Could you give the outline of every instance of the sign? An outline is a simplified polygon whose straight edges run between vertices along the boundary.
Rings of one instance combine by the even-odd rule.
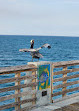
[[[40,90],[50,88],[50,64],[46,65],[40,65],[38,69],[38,74],[37,78],[38,76],[38,82],[39,80],[38,85],[38,90]]]

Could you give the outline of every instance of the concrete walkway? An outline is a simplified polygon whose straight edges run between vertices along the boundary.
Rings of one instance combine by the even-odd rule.
[[[79,96],[77,96],[72,98],[71,98],[59,101],[59,102],[52,103],[46,106],[41,106],[37,108],[30,110],[33,111],[57,111],[55,110],[60,111],[67,111],[67,110],[63,110],[60,108],[68,107],[69,107],[70,104],[74,104],[75,103],[76,104],[77,102],[78,106],[79,106],[78,102],[79,104]],[[77,110],[78,111],[79,111],[79,109],[76,108]],[[72,110],[68,110],[70,111],[72,111]],[[75,107],[75,105],[73,106]],[[65,109],[66,109],[67,108],[65,108]],[[57,110],[58,109],[60,110]],[[75,111],[76,111],[76,110],[74,110]]]

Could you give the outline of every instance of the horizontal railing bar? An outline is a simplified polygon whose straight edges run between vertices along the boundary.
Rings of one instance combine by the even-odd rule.
[[[31,109],[36,107],[36,105],[30,105],[30,106],[22,108],[21,109],[20,111],[26,111],[31,110]],[[16,111],[18,111],[17,109]]]
[[[53,89],[64,88],[68,86],[75,85],[73,84],[78,84],[79,82],[79,80],[77,80],[77,81],[65,83],[66,84],[61,84],[53,87],[55,88]]]
[[[66,93],[74,91],[79,90],[79,87],[75,87],[77,88],[67,89],[63,91],[57,92],[53,94],[52,93],[52,97],[57,96],[62,94],[62,95]]]
[[[16,94],[14,94],[6,96],[0,97],[0,102],[3,101],[11,99],[18,97],[21,97],[32,94],[36,94],[36,91],[34,90],[29,90],[28,92],[24,92]]]
[[[53,64],[55,69],[56,68],[67,66],[70,66],[79,65],[79,60],[74,60],[72,61],[67,61],[55,62]]]
[[[12,91],[10,90],[15,90],[27,87],[32,87],[37,85],[38,83],[39,82],[35,83],[31,82],[33,83],[19,85],[9,87],[5,88],[1,88],[0,90],[0,94],[2,92]]]
[[[62,81],[66,81],[67,79],[78,78],[79,76],[79,74],[75,74],[75,75],[68,76],[63,78],[59,78],[52,80],[55,82]]]
[[[18,71],[24,71],[29,70],[36,69],[38,68],[34,65],[33,64],[29,65],[25,65],[19,66],[14,66],[2,68],[0,68],[0,74],[11,73]],[[54,67],[60,67],[66,65],[78,65],[79,64],[79,60],[75,60],[73,61],[69,61],[55,62],[53,63]]]
[[[79,96],[79,93],[74,94],[68,95],[62,98],[57,98],[59,99],[54,100],[54,103],[58,102],[69,99],[74,97]]]
[[[63,74],[74,72],[75,72],[79,71],[79,68],[75,68],[75,69],[66,70],[62,71],[54,72],[54,75]]]
[[[0,106],[0,110],[2,110],[14,107],[17,105],[14,103],[12,103],[10,104]]]
[[[35,79],[35,76],[31,76],[33,75],[29,76],[25,76],[17,77],[13,78],[5,79],[0,80],[0,84],[8,83],[16,81],[21,81],[27,79]]]
[[[9,72],[5,72],[0,74],[0,75],[7,74],[18,73],[30,71],[37,71],[37,69],[24,69],[26,70],[14,71],[10,72],[12,71]]]
[[[32,65],[28,65],[18,66],[14,66],[2,68],[0,68],[0,75],[4,74],[8,74],[12,73],[21,72],[28,71],[37,70],[37,67],[35,65],[31,64]]]
[[[30,102],[36,101],[37,98],[35,96],[34,98],[23,100],[17,103],[20,104],[24,104]]]
[[[36,98],[34,98],[30,99],[22,100],[22,101],[9,104],[1,106],[0,105],[0,110],[8,109],[9,108],[14,107],[18,105],[24,104],[30,102],[36,101]]]

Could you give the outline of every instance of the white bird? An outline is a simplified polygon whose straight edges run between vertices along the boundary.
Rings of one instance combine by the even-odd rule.
[[[39,60],[39,58],[43,58],[42,54],[39,53],[39,50],[43,48],[47,48],[50,49],[51,48],[50,44],[47,43],[38,48],[34,49],[33,50],[34,44],[34,40],[29,41],[31,42],[31,44],[30,49],[21,49],[18,51],[23,52],[30,52],[32,57],[32,62],[34,57],[35,58]]]

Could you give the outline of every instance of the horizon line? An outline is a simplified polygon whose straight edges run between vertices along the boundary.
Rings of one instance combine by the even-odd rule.
[[[71,36],[61,35],[57,36],[59,35],[23,35],[25,34],[18,35],[20,34],[16,35],[14,34],[10,34],[4,35],[6,34],[0,34],[0,36],[43,36],[56,37],[79,37],[79,36]]]

